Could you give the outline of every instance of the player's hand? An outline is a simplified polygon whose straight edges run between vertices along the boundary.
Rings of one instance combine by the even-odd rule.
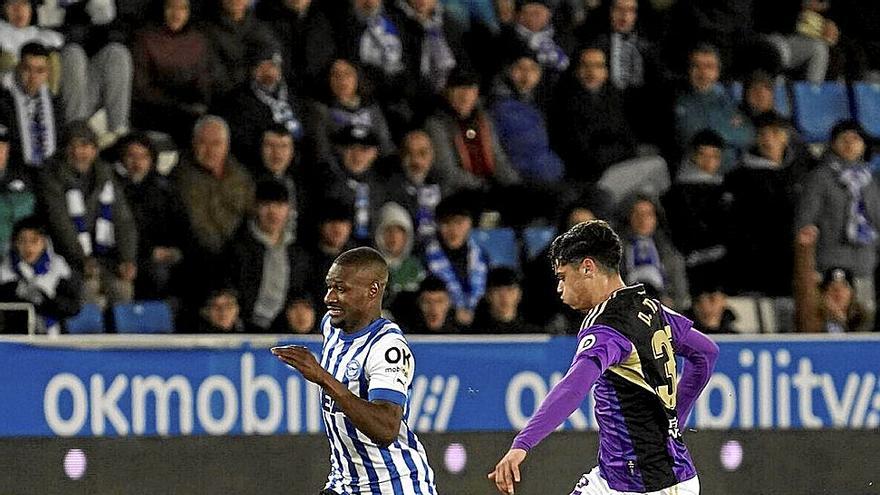
[[[796,237],[797,244],[806,247],[814,246],[818,240],[819,230],[815,225],[807,225],[798,230]]]
[[[496,486],[500,493],[507,495],[511,495],[515,493],[514,484],[521,481],[519,466],[526,458],[527,452],[522,449],[510,449],[504,457],[497,464],[494,471],[488,474],[488,479],[494,481]]]
[[[305,347],[299,346],[286,346],[282,347],[272,347],[271,352],[282,361],[298,370],[306,380],[321,385],[327,373],[318,362],[310,350]]]

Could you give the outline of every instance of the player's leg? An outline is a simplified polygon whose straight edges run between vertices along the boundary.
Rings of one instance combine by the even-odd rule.
[[[700,485],[698,476],[693,476],[695,477],[658,492],[658,495],[699,495],[700,491]]]
[[[593,468],[590,472],[584,474],[580,479],[570,495],[613,495],[617,493],[610,489],[606,482],[599,474],[599,470],[598,466]]]

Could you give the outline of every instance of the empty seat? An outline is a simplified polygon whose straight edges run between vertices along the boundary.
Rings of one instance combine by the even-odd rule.
[[[816,84],[805,82],[797,82],[792,85],[795,107],[795,123],[806,141],[812,143],[828,141],[831,129],[838,121],[851,118],[849,101],[845,84],[840,82],[827,82],[820,84]]]
[[[78,314],[65,320],[63,325],[67,333],[74,334],[101,333],[105,332],[102,310],[100,306],[94,303],[84,304]]]
[[[118,304],[113,307],[114,322],[117,333],[171,333],[173,329],[173,319],[170,306],[165,301],[140,301],[124,304]]]
[[[880,83],[857,82],[853,84],[853,104],[856,117],[861,125],[870,136],[880,139]]]
[[[555,228],[547,226],[543,227],[529,227],[524,230],[523,237],[526,253],[529,259],[531,259],[538,255],[553,239],[555,234]]]
[[[519,268],[518,252],[518,248],[514,231],[509,228],[493,228],[491,229],[475,229],[473,232],[473,239],[486,253],[491,267],[502,266],[517,269]]]

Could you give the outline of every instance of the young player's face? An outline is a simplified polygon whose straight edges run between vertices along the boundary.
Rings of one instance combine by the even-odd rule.
[[[588,278],[580,264],[576,263],[563,264],[557,264],[555,272],[558,280],[557,291],[560,296],[562,302],[572,308],[579,311],[586,311],[594,306],[592,294],[593,291]]]
[[[369,309],[371,299],[371,286],[374,282],[370,277],[369,273],[351,266],[339,265],[334,263],[329,270],[325,281],[327,288],[324,300],[330,315],[330,324],[347,331],[355,331]]]

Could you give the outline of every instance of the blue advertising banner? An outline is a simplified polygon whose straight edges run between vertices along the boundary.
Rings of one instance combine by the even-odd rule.
[[[314,433],[322,431],[319,390],[271,355],[266,344],[225,339],[220,344],[203,338],[197,346],[170,345],[161,339],[131,346],[122,336],[99,345],[63,344],[36,341],[0,342],[0,436],[248,435],[253,434]],[[880,423],[880,337],[866,336],[853,338],[720,339],[721,352],[715,374],[697,404],[689,422],[692,427],[710,429],[814,429],[829,428],[876,429]],[[573,337],[536,337],[508,339],[451,338],[440,340],[410,339],[416,362],[416,376],[411,388],[408,421],[419,432],[516,430],[522,427],[552,386],[562,378],[576,346]],[[566,422],[563,428],[576,430],[595,429],[589,398]],[[320,341],[283,340],[307,345],[318,354]]]

